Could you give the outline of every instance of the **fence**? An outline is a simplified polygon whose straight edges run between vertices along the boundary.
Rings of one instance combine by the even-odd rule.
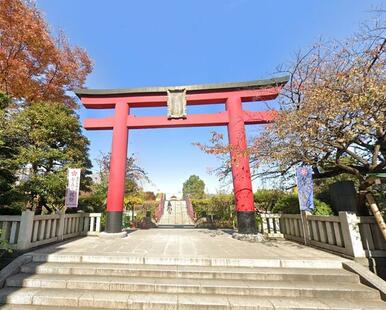
[[[364,250],[367,257],[386,257],[386,243],[380,230],[376,222],[374,217],[369,216],[359,217],[359,229],[361,237]]]
[[[48,215],[36,215],[31,211],[24,211],[22,215],[12,216],[0,216],[0,227],[1,233],[0,238],[6,241],[12,249],[23,250],[31,248],[77,236],[98,234],[100,232],[101,220],[101,213],[56,214]]]
[[[156,222],[158,222],[162,216],[164,211],[165,199],[165,194],[161,194],[161,196],[159,204],[155,211],[155,215],[154,215]]]
[[[314,216],[307,212],[303,212],[300,214],[261,214],[262,222],[259,228],[260,232],[271,238],[282,238],[321,248],[351,257],[386,257],[386,243],[373,217],[360,217],[353,213],[345,212],[339,212],[339,216]]]
[[[184,198],[185,202],[186,200],[187,212],[190,218],[194,221],[196,220],[196,215],[194,211],[190,197],[186,195]]]

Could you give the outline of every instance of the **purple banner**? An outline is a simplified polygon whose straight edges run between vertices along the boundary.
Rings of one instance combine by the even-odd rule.
[[[66,191],[66,193],[65,204],[67,208],[77,208],[78,204],[80,180],[81,169],[71,168],[69,169],[68,170],[68,185]]]
[[[298,190],[298,196],[300,208],[301,211],[306,210],[314,210],[313,195],[313,187],[312,170],[312,166],[303,166],[296,169],[296,178]]]

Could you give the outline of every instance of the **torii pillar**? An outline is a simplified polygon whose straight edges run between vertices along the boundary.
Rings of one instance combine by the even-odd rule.
[[[115,104],[115,111],[111,152],[109,180],[107,198],[107,209],[106,232],[111,233],[118,233],[122,231],[122,221],[125,187],[127,156],[128,135],[127,122],[127,118],[129,111],[129,105],[124,101],[120,101]]]
[[[249,162],[249,157],[247,153],[247,147],[245,130],[244,117],[241,98],[237,96],[231,96],[226,102],[226,107],[229,116],[228,131],[228,138],[231,149],[230,153],[231,157],[231,165],[234,191],[236,206],[238,229],[238,233],[249,234],[256,234],[257,232],[254,200]]]
[[[273,122],[276,116],[276,111],[245,111],[242,107],[242,102],[271,100],[276,98],[284,84],[289,80],[287,76],[273,79],[252,81],[247,82],[166,87],[155,87],[103,90],[80,89],[75,91],[85,107],[95,109],[115,109],[115,116],[98,119],[85,119],[84,124],[85,129],[92,130],[113,130],[109,182],[107,198],[107,210],[106,233],[120,233],[122,229],[122,214],[124,206],[124,197],[127,155],[128,135],[128,130],[134,129],[188,127],[211,126],[227,126],[230,146],[231,146],[231,159],[233,182],[236,205],[238,228],[239,233],[246,234],[257,234],[256,219],[245,131],[245,125],[256,124],[265,124]],[[222,104],[225,103],[226,111],[213,114],[198,114],[186,115],[185,109],[186,105],[214,104]],[[159,107],[162,106],[169,106],[169,116],[153,116],[139,117],[129,114],[130,107]]]

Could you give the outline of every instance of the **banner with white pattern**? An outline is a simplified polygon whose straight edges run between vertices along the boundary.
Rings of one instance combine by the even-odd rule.
[[[66,191],[66,193],[65,204],[67,208],[77,208],[79,195],[80,179],[81,169],[75,168],[69,168],[68,171],[68,185]]]

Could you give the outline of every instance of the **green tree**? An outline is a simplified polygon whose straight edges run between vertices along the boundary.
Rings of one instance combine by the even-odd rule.
[[[204,197],[204,193],[205,185],[204,181],[200,179],[197,175],[191,175],[188,180],[183,183],[183,194],[184,196],[188,195],[193,199],[200,199]]]
[[[17,154],[17,147],[18,141],[17,139],[10,129],[10,125],[9,121],[10,116],[7,109],[11,102],[11,99],[6,95],[0,92],[0,205],[8,205],[15,200],[15,194],[13,190],[13,185],[16,180],[16,176],[17,166],[13,160]]]
[[[90,193],[83,193],[80,197],[80,204],[81,208],[87,211],[101,212],[105,209],[107,200],[108,183],[110,166],[110,154],[104,154],[102,153],[97,160],[98,168],[96,175],[96,181],[92,184]],[[125,192],[125,207],[130,208],[135,204],[144,200],[141,184],[142,180],[148,180],[147,173],[141,167],[136,164],[137,159],[133,155],[127,158],[126,169]]]
[[[89,140],[81,133],[81,125],[75,112],[61,103],[49,102],[40,102],[26,107],[15,113],[10,121],[12,130],[19,140],[18,153],[13,161],[19,168],[20,189],[25,193],[29,207],[40,212],[44,207],[49,211],[62,208],[64,204],[64,198],[67,181],[67,169],[71,167],[82,168],[81,183],[81,190],[87,190],[91,180],[87,177],[90,173],[91,163],[88,157]]]

